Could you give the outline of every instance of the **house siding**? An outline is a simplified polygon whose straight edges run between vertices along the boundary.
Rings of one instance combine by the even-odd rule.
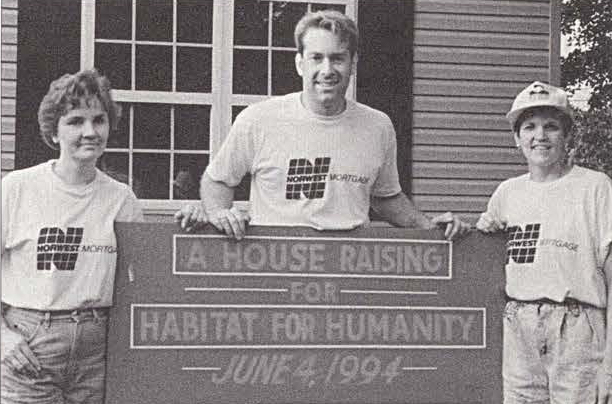
[[[517,92],[535,79],[559,84],[559,6],[555,1],[541,0],[504,1],[500,0],[414,0],[414,28],[411,94],[412,112],[410,119],[409,161],[399,170],[409,175],[411,195],[420,209],[433,214],[450,210],[473,222],[484,208],[492,192],[501,181],[524,172],[526,168],[522,157],[516,149],[504,115]],[[15,126],[17,83],[17,30],[18,0],[2,0],[2,112],[1,167],[3,175],[15,167],[16,132]]]
[[[473,222],[484,209],[491,194],[501,181],[526,171],[524,159],[516,147],[505,116],[516,94],[535,79],[555,83],[558,60],[558,50],[555,45],[554,35],[560,35],[556,27],[551,34],[551,21],[557,21],[554,15],[558,10],[547,1],[451,0],[417,0],[415,6],[412,150],[411,170],[413,200],[422,210],[434,214],[450,210]]]
[[[8,172],[14,169],[15,163],[15,132],[16,98],[17,60],[17,11],[18,5],[17,0],[2,0],[1,7],[2,18],[1,31],[2,42],[1,47],[1,140],[0,148],[1,152],[1,172],[3,177]]]

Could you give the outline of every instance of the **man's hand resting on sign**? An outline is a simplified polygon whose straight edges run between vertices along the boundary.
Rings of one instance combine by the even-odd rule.
[[[449,212],[443,214],[435,217],[431,219],[433,224],[438,225],[442,225],[446,224],[444,234],[447,239],[451,240],[457,236],[461,237],[467,233],[471,227],[468,223],[464,222],[456,216]]]

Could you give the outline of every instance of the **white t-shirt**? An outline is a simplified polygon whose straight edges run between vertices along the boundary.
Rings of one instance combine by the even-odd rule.
[[[143,215],[135,195],[127,185],[117,182],[97,169],[95,180],[84,186],[71,186],[64,183],[52,170],[54,159],[36,166],[12,172],[2,178],[2,301],[16,307],[44,310],[67,310],[90,307],[106,307],[112,305],[112,299],[117,254],[114,221],[143,221]]]
[[[506,284],[506,293],[512,298],[520,300],[534,300],[546,298],[561,302],[567,297],[600,307],[606,307],[607,297],[603,265],[612,241],[612,181],[605,174],[575,165],[568,174],[555,181],[542,183],[531,181],[528,174],[504,181],[493,194],[488,205],[488,212],[498,219],[508,222],[509,240],[507,245]]]
[[[329,117],[316,115],[302,106],[299,93],[292,93],[250,106],[239,114],[223,146],[207,168],[207,173],[213,180],[222,182],[232,187],[237,185],[246,173],[251,173],[250,215],[252,225],[306,226],[321,230],[354,228],[368,223],[368,214],[371,196],[384,197],[396,195],[401,191],[397,174],[395,130],[388,116],[381,112],[348,99],[345,111],[338,115]]]

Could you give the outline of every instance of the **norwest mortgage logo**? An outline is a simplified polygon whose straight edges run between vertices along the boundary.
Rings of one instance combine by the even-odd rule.
[[[286,198],[294,200],[299,199],[303,196],[308,199],[319,199],[324,197],[327,181],[339,181],[360,184],[365,184],[369,183],[369,177],[352,174],[344,174],[330,173],[331,157],[318,157],[314,159],[314,164],[306,158],[290,159],[287,175]]]
[[[63,271],[69,271],[74,270],[79,253],[116,253],[116,247],[107,245],[81,245],[84,231],[83,227],[68,227],[65,232],[61,229],[56,227],[46,227],[40,229],[37,245],[37,270],[48,270],[55,269]]]

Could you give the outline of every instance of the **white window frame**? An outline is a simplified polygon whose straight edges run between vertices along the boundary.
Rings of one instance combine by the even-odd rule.
[[[296,50],[292,48],[272,46],[233,46],[233,38],[234,0],[213,0],[212,76],[211,93],[174,92],[176,85],[176,56],[177,52],[176,29],[176,0],[174,0],[173,40],[163,45],[172,45],[173,55],[172,92],[132,90],[113,90],[112,95],[117,102],[138,103],[155,103],[201,105],[210,105],[210,150],[190,150],[188,154],[207,154],[212,158],[221,145],[228,133],[232,122],[232,105],[248,105],[273,97],[268,95],[248,95],[232,94],[231,88],[233,68],[225,68],[233,65],[233,48],[268,50],[268,89],[271,81],[271,50]],[[95,0],[81,0],[81,49],[80,68],[85,69],[94,67],[95,43]],[[170,215],[182,206],[193,201],[185,200],[166,200],[140,199],[146,215],[151,214]],[[357,0],[265,0],[272,2],[316,3],[321,4],[345,4],[345,13],[356,21],[357,17]],[[135,40],[136,1],[132,1],[132,40],[113,40],[112,43],[142,44],[148,41]],[[174,163],[173,155],[174,141],[173,114],[171,114],[171,140],[170,149],[145,150],[158,153],[169,152],[171,171]],[[118,150],[128,153],[130,186],[133,177],[132,168],[133,151],[146,151],[142,149],[127,148]],[[347,92],[347,98],[356,99],[356,74],[352,75]],[[131,84],[135,87],[135,68],[132,60]],[[133,114],[130,114],[129,135],[133,137]],[[191,46],[210,47],[210,45],[194,44],[186,43]],[[270,39],[272,33],[270,28],[268,34]],[[173,189],[169,183],[171,196]]]

